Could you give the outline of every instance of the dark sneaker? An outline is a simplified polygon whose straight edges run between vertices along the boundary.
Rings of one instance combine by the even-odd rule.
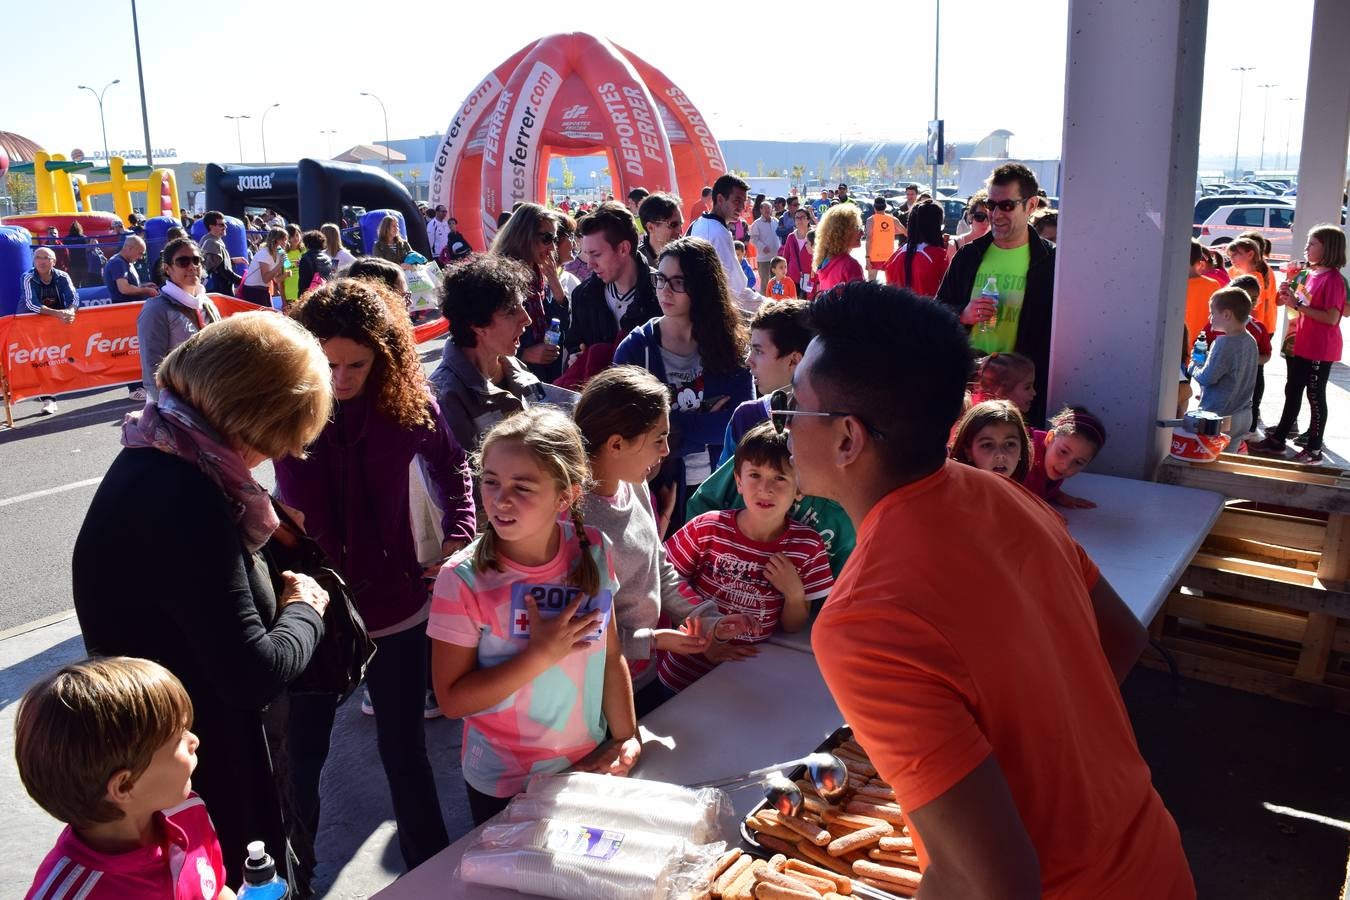
[[[1309,432],[1305,431],[1292,439],[1292,443],[1300,447],[1306,447],[1310,436]]]
[[[1275,457],[1283,457],[1287,451],[1286,443],[1269,436],[1248,445],[1248,453],[1256,455]]]
[[[1294,462],[1317,465],[1323,463],[1323,452],[1320,450],[1311,450],[1305,449],[1297,453],[1293,458]]]

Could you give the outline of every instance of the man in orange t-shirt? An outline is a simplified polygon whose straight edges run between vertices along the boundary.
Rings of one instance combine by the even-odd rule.
[[[834,699],[904,809],[925,872],[919,896],[1136,900],[1191,900],[1196,893],[1175,824],[1157,794],[1137,747],[1118,686],[1146,643],[1146,632],[1050,509],[1012,481],[946,460],[945,443],[960,409],[969,366],[968,339],[950,311],[901,289],[855,281],[811,304],[816,334],[793,378],[797,408],[786,413],[800,490],[840,501],[858,530],[858,544],[813,628],[813,650]]]
[[[896,248],[896,241],[906,236],[905,230],[897,218],[887,212],[887,205],[884,198],[878,196],[873,203],[873,214],[867,219],[864,244],[868,261],[867,275],[868,281],[875,281]]]

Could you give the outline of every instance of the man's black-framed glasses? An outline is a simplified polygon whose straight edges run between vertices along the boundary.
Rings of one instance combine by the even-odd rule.
[[[822,418],[830,418],[850,416],[857,420],[875,440],[885,440],[885,434],[871,425],[860,416],[853,412],[800,410],[796,408],[795,396],[782,391],[776,391],[770,400],[770,417],[775,429],[779,433],[790,427],[791,417],[800,416]]]

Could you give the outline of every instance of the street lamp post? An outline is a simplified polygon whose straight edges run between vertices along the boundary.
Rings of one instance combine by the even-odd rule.
[[[271,110],[282,105],[278,102],[270,105],[263,113],[261,117],[260,130],[262,157],[264,165],[268,163],[265,138],[265,130],[266,116]]]
[[[386,170],[388,173],[390,165],[390,153],[387,111],[381,99],[372,93],[366,92],[360,92],[361,96],[370,97],[378,102],[381,108],[384,121],[385,142]]]
[[[1243,92],[1245,88],[1245,76],[1246,72],[1254,70],[1253,66],[1245,67],[1232,67],[1232,70],[1240,72],[1240,84],[1238,108],[1237,123],[1237,134],[1235,138],[1234,173],[1233,177],[1235,181],[1241,176],[1238,167],[1238,155],[1240,143],[1242,112]]]
[[[1292,131],[1292,114],[1295,104],[1301,98],[1293,97],[1286,97],[1285,100],[1288,104],[1287,111],[1286,143],[1284,157],[1284,169],[1287,170],[1289,166],[1289,157],[1290,139]]]
[[[1271,88],[1278,87],[1278,84],[1272,83],[1256,85],[1265,91],[1265,98],[1263,112],[1262,134],[1260,148],[1260,160],[1258,164],[1258,170],[1264,169],[1264,147],[1269,108],[1269,93]]]
[[[98,103],[103,140],[105,154],[104,159],[105,167],[110,165],[109,147],[106,135],[106,123],[104,115],[103,97],[107,89],[116,84],[120,84],[120,79],[114,79],[100,91],[96,91],[92,88],[84,85],[77,85],[78,89],[87,90],[94,94]]]
[[[240,161],[241,165],[244,161],[244,155],[242,147],[242,140],[240,128],[240,120],[252,118],[247,115],[224,115],[227,120],[233,120],[236,126],[236,131],[239,150]]]
[[[331,159],[333,155],[332,152],[332,136],[336,134],[336,130],[330,129],[324,129],[319,132],[327,137],[328,157]]]
[[[933,116],[934,120],[939,120],[939,70],[940,48],[940,10],[941,0],[935,0],[935,55],[934,78],[934,109]],[[937,162],[934,158],[931,169],[930,189],[933,193],[934,198],[938,198],[937,187]],[[939,152],[943,149],[939,146]]]

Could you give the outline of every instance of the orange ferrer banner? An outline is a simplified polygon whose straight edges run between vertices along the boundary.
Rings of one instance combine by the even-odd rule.
[[[79,308],[74,323],[67,325],[52,316],[29,314],[0,317],[0,363],[7,381],[10,403],[35,397],[60,394],[141,381],[137,320],[143,303],[135,302]],[[233,297],[213,294],[211,298],[223,316],[265,309]],[[448,330],[448,323],[440,318],[414,328],[419,343],[439,336]]]

